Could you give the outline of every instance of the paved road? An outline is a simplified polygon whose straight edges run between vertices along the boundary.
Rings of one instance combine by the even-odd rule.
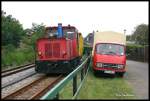
[[[134,92],[138,99],[148,99],[149,90],[148,83],[149,83],[148,80],[149,80],[148,77],[149,79],[148,74],[149,70],[148,69],[148,63],[140,62],[135,61],[127,60],[127,71],[125,75],[125,79],[126,79],[133,89]]]

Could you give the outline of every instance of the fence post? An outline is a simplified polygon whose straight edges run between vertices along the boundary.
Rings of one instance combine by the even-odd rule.
[[[90,59],[88,59],[86,64],[86,68],[85,71],[86,69],[85,74],[87,73],[87,72],[90,61]]]
[[[55,99],[58,100],[59,98],[59,93],[54,97],[54,101]]]
[[[76,74],[73,78],[73,97],[76,92],[77,90],[77,76]]]
[[[84,71],[82,67],[81,74],[81,82],[83,79],[83,74],[84,76],[83,72],[84,74],[83,70]]]
[[[145,57],[146,59],[145,51],[146,53],[145,48],[145,44],[144,47],[144,62],[146,61]]]

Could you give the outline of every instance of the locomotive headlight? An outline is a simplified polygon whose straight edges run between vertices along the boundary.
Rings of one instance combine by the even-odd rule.
[[[41,53],[39,50],[38,55],[42,55],[42,51]]]
[[[55,35],[52,33],[48,33],[49,37],[53,37]]]
[[[118,68],[121,69],[125,66],[123,65],[118,65]]]
[[[98,67],[102,67],[104,65],[101,63],[96,63],[97,68]]]
[[[63,53],[62,51],[63,55],[67,55],[67,54],[64,50]]]
[[[63,53],[63,57],[64,57],[68,54],[64,51],[61,53]]]

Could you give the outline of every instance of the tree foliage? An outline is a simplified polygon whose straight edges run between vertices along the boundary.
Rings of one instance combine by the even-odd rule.
[[[132,41],[131,36],[132,35],[126,35],[126,40],[128,41]]]
[[[13,15],[7,15],[6,17],[6,13],[3,11],[2,10],[2,15],[1,19],[2,23],[2,45],[5,46],[11,44],[16,47],[18,47],[21,39],[23,38],[21,37],[25,35],[22,25],[19,23],[20,22],[11,16]]]
[[[32,39],[31,42],[32,46],[35,46],[36,40],[44,35],[45,27],[43,24],[38,25],[38,24],[33,23],[32,26],[32,31],[34,32],[31,39]]]
[[[144,45],[148,45],[148,32],[149,34],[148,29],[148,25],[144,24],[139,24],[141,25],[136,26],[135,30],[132,36],[132,40],[136,42],[136,44]]]
[[[35,46],[36,40],[44,35],[45,27],[45,25],[43,23],[39,24],[33,23],[32,26],[31,30],[30,28],[32,35],[31,34],[30,38],[26,38],[29,36],[24,37],[24,43],[28,44],[29,45]]]
[[[38,24],[34,23],[32,24],[32,28],[29,28],[24,30],[22,26],[19,22],[19,21],[14,18],[10,15],[6,16],[6,13],[2,11],[1,19],[2,23],[2,63],[1,65],[5,67],[6,66],[17,65],[24,64],[24,63],[33,61],[35,59],[34,56],[35,55],[34,52],[35,52],[33,48],[35,47],[36,40],[41,37],[44,33],[45,27],[43,24]],[[32,34],[30,35],[26,34],[28,33]]]

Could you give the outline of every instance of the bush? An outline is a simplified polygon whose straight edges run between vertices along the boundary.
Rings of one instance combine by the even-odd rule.
[[[26,32],[27,31],[23,30],[22,25],[15,19],[10,16],[5,16],[5,15],[3,12],[2,19],[2,61],[1,65],[3,69],[3,67],[11,66],[22,65],[28,62],[33,62],[35,59],[35,51],[34,51],[36,40],[42,36],[43,34],[44,36],[45,26],[46,25],[40,24],[41,25],[35,24],[34,23],[31,30],[34,32],[30,37],[25,34]]]
[[[126,46],[127,59],[131,59],[131,60],[137,60],[137,61],[147,61],[148,58],[146,56],[148,56],[148,51],[146,51],[146,49],[149,49],[145,47],[148,47],[148,46],[135,45],[135,44],[134,45],[128,45]],[[145,48],[145,49],[144,49]]]
[[[34,51],[32,47],[30,46],[25,47],[27,48],[18,48],[8,52],[7,51],[3,51],[4,54],[2,54],[2,64],[1,64],[3,68],[1,69],[3,69],[8,66],[13,66],[13,67],[17,65],[21,65],[26,63],[30,63],[34,61]]]
[[[86,55],[87,53],[87,55],[91,53],[92,51],[92,47],[84,46],[83,55]]]

